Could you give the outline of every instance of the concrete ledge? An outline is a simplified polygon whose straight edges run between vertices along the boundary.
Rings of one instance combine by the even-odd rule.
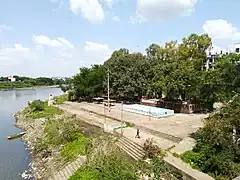
[[[164,161],[171,167],[175,168],[176,169],[182,173],[183,177],[184,180],[214,180],[214,178],[210,176],[209,175],[192,168],[191,166],[184,162],[180,159],[175,157],[170,153],[169,154],[168,152],[166,157],[164,157]]]

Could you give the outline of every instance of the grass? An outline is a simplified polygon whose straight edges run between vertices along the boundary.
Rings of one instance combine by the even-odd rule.
[[[114,180],[122,179],[133,180],[137,180],[138,178],[136,172],[136,166],[135,162],[129,160],[129,158],[124,154],[118,151],[114,151],[112,152],[108,152],[105,154],[100,153],[89,161],[85,165],[81,166],[79,170],[72,176],[68,179],[71,180],[89,180],[87,179],[95,180],[99,180],[99,179],[103,180],[116,179]]]
[[[65,94],[55,97],[56,103],[59,105],[63,104],[65,101],[68,101],[68,94]]]
[[[135,125],[135,124],[130,122],[126,122],[124,123],[128,126],[126,127],[134,127]]]
[[[48,106],[45,102],[44,106],[44,110],[40,111],[36,111],[30,112],[29,117],[34,118],[32,119],[47,118],[54,117],[56,115],[60,115],[64,112],[63,111],[55,107],[51,106]]]
[[[89,142],[88,138],[84,137],[82,134],[78,133],[77,136],[77,137],[74,141],[66,143],[60,153],[63,160],[68,162],[72,161],[76,159],[78,155],[85,155],[87,151],[87,147]]]

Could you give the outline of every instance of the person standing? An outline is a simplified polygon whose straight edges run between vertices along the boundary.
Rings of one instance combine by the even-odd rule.
[[[135,137],[136,138],[140,138],[140,134],[139,136],[140,133],[140,130],[138,129],[137,128],[137,133]]]
[[[52,106],[53,104],[53,97],[51,93],[48,100],[48,106]]]

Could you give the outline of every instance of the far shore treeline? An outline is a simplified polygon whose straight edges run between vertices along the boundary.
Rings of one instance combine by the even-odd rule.
[[[188,100],[202,103],[206,109],[211,110],[214,102],[228,102],[240,89],[240,74],[238,62],[240,58],[240,54],[232,53],[219,55],[215,60],[214,67],[208,70],[203,69],[207,58],[207,51],[212,45],[211,38],[206,34],[199,35],[193,34],[183,38],[181,43],[174,41],[167,42],[163,45],[153,44],[146,48],[146,56],[139,52],[134,53],[130,53],[128,49],[120,49],[113,52],[110,58],[101,65],[93,65],[89,68],[85,67],[80,68],[80,72],[72,78],[73,90],[73,99],[77,99],[81,97],[90,98],[107,94],[107,75],[108,69],[110,76],[110,96],[118,99],[139,100],[142,95],[154,98],[161,98],[163,93],[166,100],[177,101],[181,100],[186,101]]]
[[[15,75],[11,77],[14,78],[14,82],[11,82],[11,80],[4,76],[0,77],[0,90],[5,90],[21,88],[35,87],[50,86],[58,85],[60,86],[71,83],[70,82],[70,78],[57,78],[39,77],[35,78],[20,76]]]

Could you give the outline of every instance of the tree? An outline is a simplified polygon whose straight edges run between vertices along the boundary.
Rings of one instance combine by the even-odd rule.
[[[202,171],[210,174],[216,177],[223,177],[226,179],[232,179],[240,175],[240,145],[238,140],[240,140],[240,115],[239,111],[240,107],[240,96],[238,96],[231,103],[226,106],[222,108],[220,112],[204,120],[204,127],[198,130],[196,134],[196,138],[197,142],[192,152],[187,152],[183,155],[183,159],[188,162],[191,162],[194,166]],[[235,130],[235,136],[233,133]]]
[[[129,54],[129,51],[125,49],[121,49],[119,50],[114,52],[110,58],[104,63],[104,67],[110,72],[110,86],[111,94],[115,96],[122,99],[125,98],[134,100],[135,99],[139,99],[142,95],[146,94],[147,86],[151,78],[151,68],[149,61],[147,61],[146,57],[141,54],[142,53]],[[107,82],[105,80],[105,88],[106,86]]]
[[[94,65],[90,68],[85,68],[87,67],[80,68],[80,73],[74,76],[72,80],[73,86],[74,91],[77,98],[82,97],[90,97],[99,96],[103,94],[104,90],[103,86],[103,82],[105,78],[105,70],[103,66],[101,65]]]

